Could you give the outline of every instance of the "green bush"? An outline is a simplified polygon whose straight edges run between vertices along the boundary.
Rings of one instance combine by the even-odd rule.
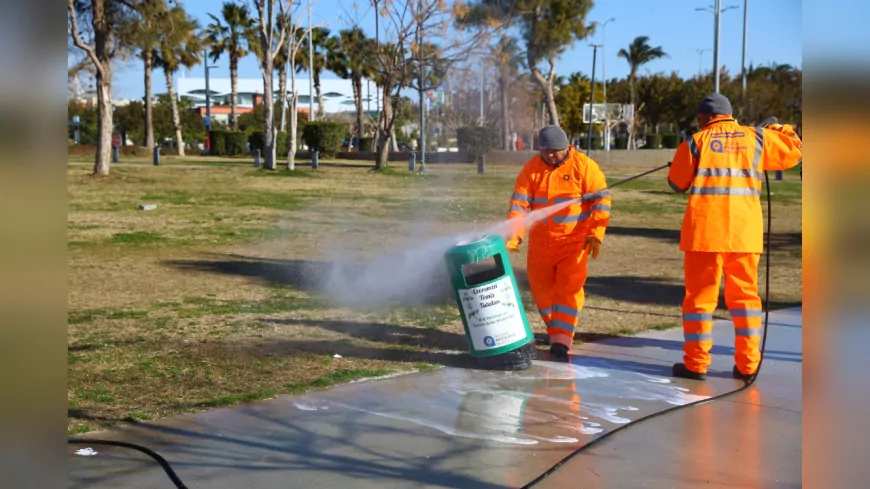
[[[660,149],[662,145],[662,134],[647,134],[645,139],[646,143],[644,147],[646,149]]]
[[[611,146],[617,149],[627,149],[628,142],[628,138],[625,136],[618,136],[614,138],[614,144]]]
[[[220,156],[227,154],[226,143],[226,134],[228,131],[221,129],[212,129],[210,132],[210,148],[209,152],[211,155]]]
[[[278,132],[276,138],[276,154],[282,157],[286,157],[289,151],[289,147],[288,132]]]
[[[373,137],[364,137],[360,139],[360,144],[358,150],[362,152],[369,152],[373,151],[373,147],[374,139]]]
[[[244,155],[247,150],[246,145],[248,138],[247,134],[245,132],[237,131],[225,131],[224,136],[225,141],[224,148],[227,156]]]
[[[306,124],[302,133],[303,139],[310,150],[319,152],[321,157],[334,157],[341,149],[341,145],[344,139],[345,133],[345,125],[333,122],[323,121],[314,121]]]
[[[670,149],[674,149],[678,146],[680,138],[678,134],[672,133],[666,133],[662,134],[661,143],[664,148]]]
[[[252,131],[248,139],[248,143],[250,144],[250,150],[252,154],[256,150],[260,150],[261,156],[264,152],[265,140],[265,133],[262,131]],[[276,132],[276,157],[286,157],[289,149],[288,147],[287,134],[286,132]]]
[[[603,137],[593,136],[591,141],[593,150],[600,150],[604,148],[604,142]],[[589,144],[588,138],[579,138],[579,145],[581,149],[585,150]]]
[[[497,143],[495,133],[487,127],[471,126],[469,127],[462,127],[457,129],[457,144],[459,152],[465,158],[470,158],[475,159],[479,156],[484,154],[489,150],[495,147]]]
[[[261,154],[263,153],[264,141],[264,131],[251,131],[249,137],[248,141],[250,146],[250,150],[253,155],[255,150],[259,150]]]
[[[232,156],[245,154],[246,150],[245,144],[247,140],[247,136],[244,132],[238,131],[231,131],[223,129],[212,129],[210,133],[210,144],[211,142],[210,154],[218,156]]]

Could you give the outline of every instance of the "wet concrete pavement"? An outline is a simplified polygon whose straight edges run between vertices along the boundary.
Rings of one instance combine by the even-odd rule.
[[[802,424],[802,317],[800,308],[771,313],[765,359],[757,381],[746,389],[723,398],[670,412],[633,426],[590,447],[571,459],[535,487],[542,489],[573,487],[598,488],[696,487],[715,488],[801,488]],[[730,371],[733,339],[733,329],[720,327],[714,329],[715,368],[725,372]]]
[[[148,447],[165,457],[188,488],[311,488],[316,487],[377,488],[521,488],[589,441],[647,415],[737,389],[744,383],[730,378],[734,326],[722,320],[715,325],[714,367],[706,382],[670,378],[670,366],[681,357],[682,332],[678,329],[578,346],[570,365],[538,359],[530,369],[518,372],[493,372],[445,368],[435,371],[353,383],[325,391],[162,420],[87,436],[132,442]],[[675,411],[626,429],[573,458],[541,482],[537,487],[693,487],[701,483],[746,487],[790,487],[800,484],[800,351],[801,318],[799,309],[773,313],[763,374],[753,388],[725,399]],[[87,446],[69,446],[70,488],[136,487],[144,489],[173,487],[169,479],[151,458],[129,449],[93,445],[96,456],[75,455]]]

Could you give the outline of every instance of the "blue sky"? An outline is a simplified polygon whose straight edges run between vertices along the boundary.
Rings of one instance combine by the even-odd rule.
[[[625,60],[617,57],[618,50],[627,46],[637,35],[647,35],[651,45],[661,47],[670,57],[654,61],[645,67],[654,72],[676,72],[685,77],[696,74],[700,69],[698,49],[708,49],[701,56],[705,72],[713,67],[713,15],[711,11],[697,12],[696,8],[712,7],[714,0],[596,0],[587,19],[591,22],[616,18],[606,26],[605,60],[607,78],[627,76],[628,66]],[[749,5],[747,64],[783,63],[802,67],[803,21],[801,0],[750,0]],[[720,63],[733,74],[739,73],[741,64],[743,29],[743,0],[722,0],[722,8],[736,6],[721,15],[720,38]],[[374,35],[374,14],[368,0],[313,0],[312,23],[328,23],[334,32],[346,27],[348,15],[358,15],[369,34]],[[594,38],[576,42],[557,62],[557,73],[564,75],[579,71],[587,74],[591,73],[592,49],[587,44],[603,42],[600,31]],[[114,98],[140,98],[143,92],[141,63],[131,62],[115,72]],[[186,8],[204,26],[209,23],[208,13],[219,14],[221,0],[180,0]],[[255,60],[250,56],[240,64],[239,77],[260,77]],[[212,71],[212,76],[229,77],[227,59],[221,59],[216,63],[220,67]],[[154,93],[165,92],[162,74],[157,73]],[[202,65],[188,71],[190,77],[203,77]],[[599,49],[596,79],[601,77],[602,53]],[[858,23],[854,17],[837,20]],[[324,73],[323,78],[336,77],[331,73]]]

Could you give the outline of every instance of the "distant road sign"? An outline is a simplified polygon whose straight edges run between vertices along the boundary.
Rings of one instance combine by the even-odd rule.
[[[121,135],[118,133],[114,133],[112,137],[112,146],[121,146],[122,141],[121,139]]]
[[[203,122],[206,127],[210,127],[210,117],[207,116],[203,118]]]

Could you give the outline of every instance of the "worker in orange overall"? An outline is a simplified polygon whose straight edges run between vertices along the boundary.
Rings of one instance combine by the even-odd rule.
[[[758,265],[763,249],[763,220],[760,200],[764,170],[784,170],[795,166],[802,160],[802,143],[789,125],[772,125],[768,129],[740,125],[733,117],[729,99],[715,92],[698,104],[697,117],[701,130],[679,145],[669,169],[668,182],[673,191],[690,194],[683,221],[679,249],[684,252],[685,297],[682,306],[682,321],[684,333],[683,362],[673,365],[673,376],[699,380],[704,380],[711,358],[713,313],[718,303],[721,277],[724,271],[725,300],[735,327],[734,378],[750,381],[754,378],[760,361],[759,345],[762,332],[762,306],[758,291]]]
[[[587,277],[587,259],[590,254],[597,259],[610,216],[610,197],[606,187],[605,176],[594,161],[570,146],[565,132],[557,126],[546,126],[539,132],[540,153],[525,163],[516,180],[507,219],[522,218],[532,211],[585,197],[585,201],[573,203],[546,218],[530,225],[527,270],[532,296],[546,325],[550,343],[550,358],[557,361],[567,360],[584,302],[584,287]],[[506,244],[509,250],[517,252],[526,230],[524,225],[512,229]]]

